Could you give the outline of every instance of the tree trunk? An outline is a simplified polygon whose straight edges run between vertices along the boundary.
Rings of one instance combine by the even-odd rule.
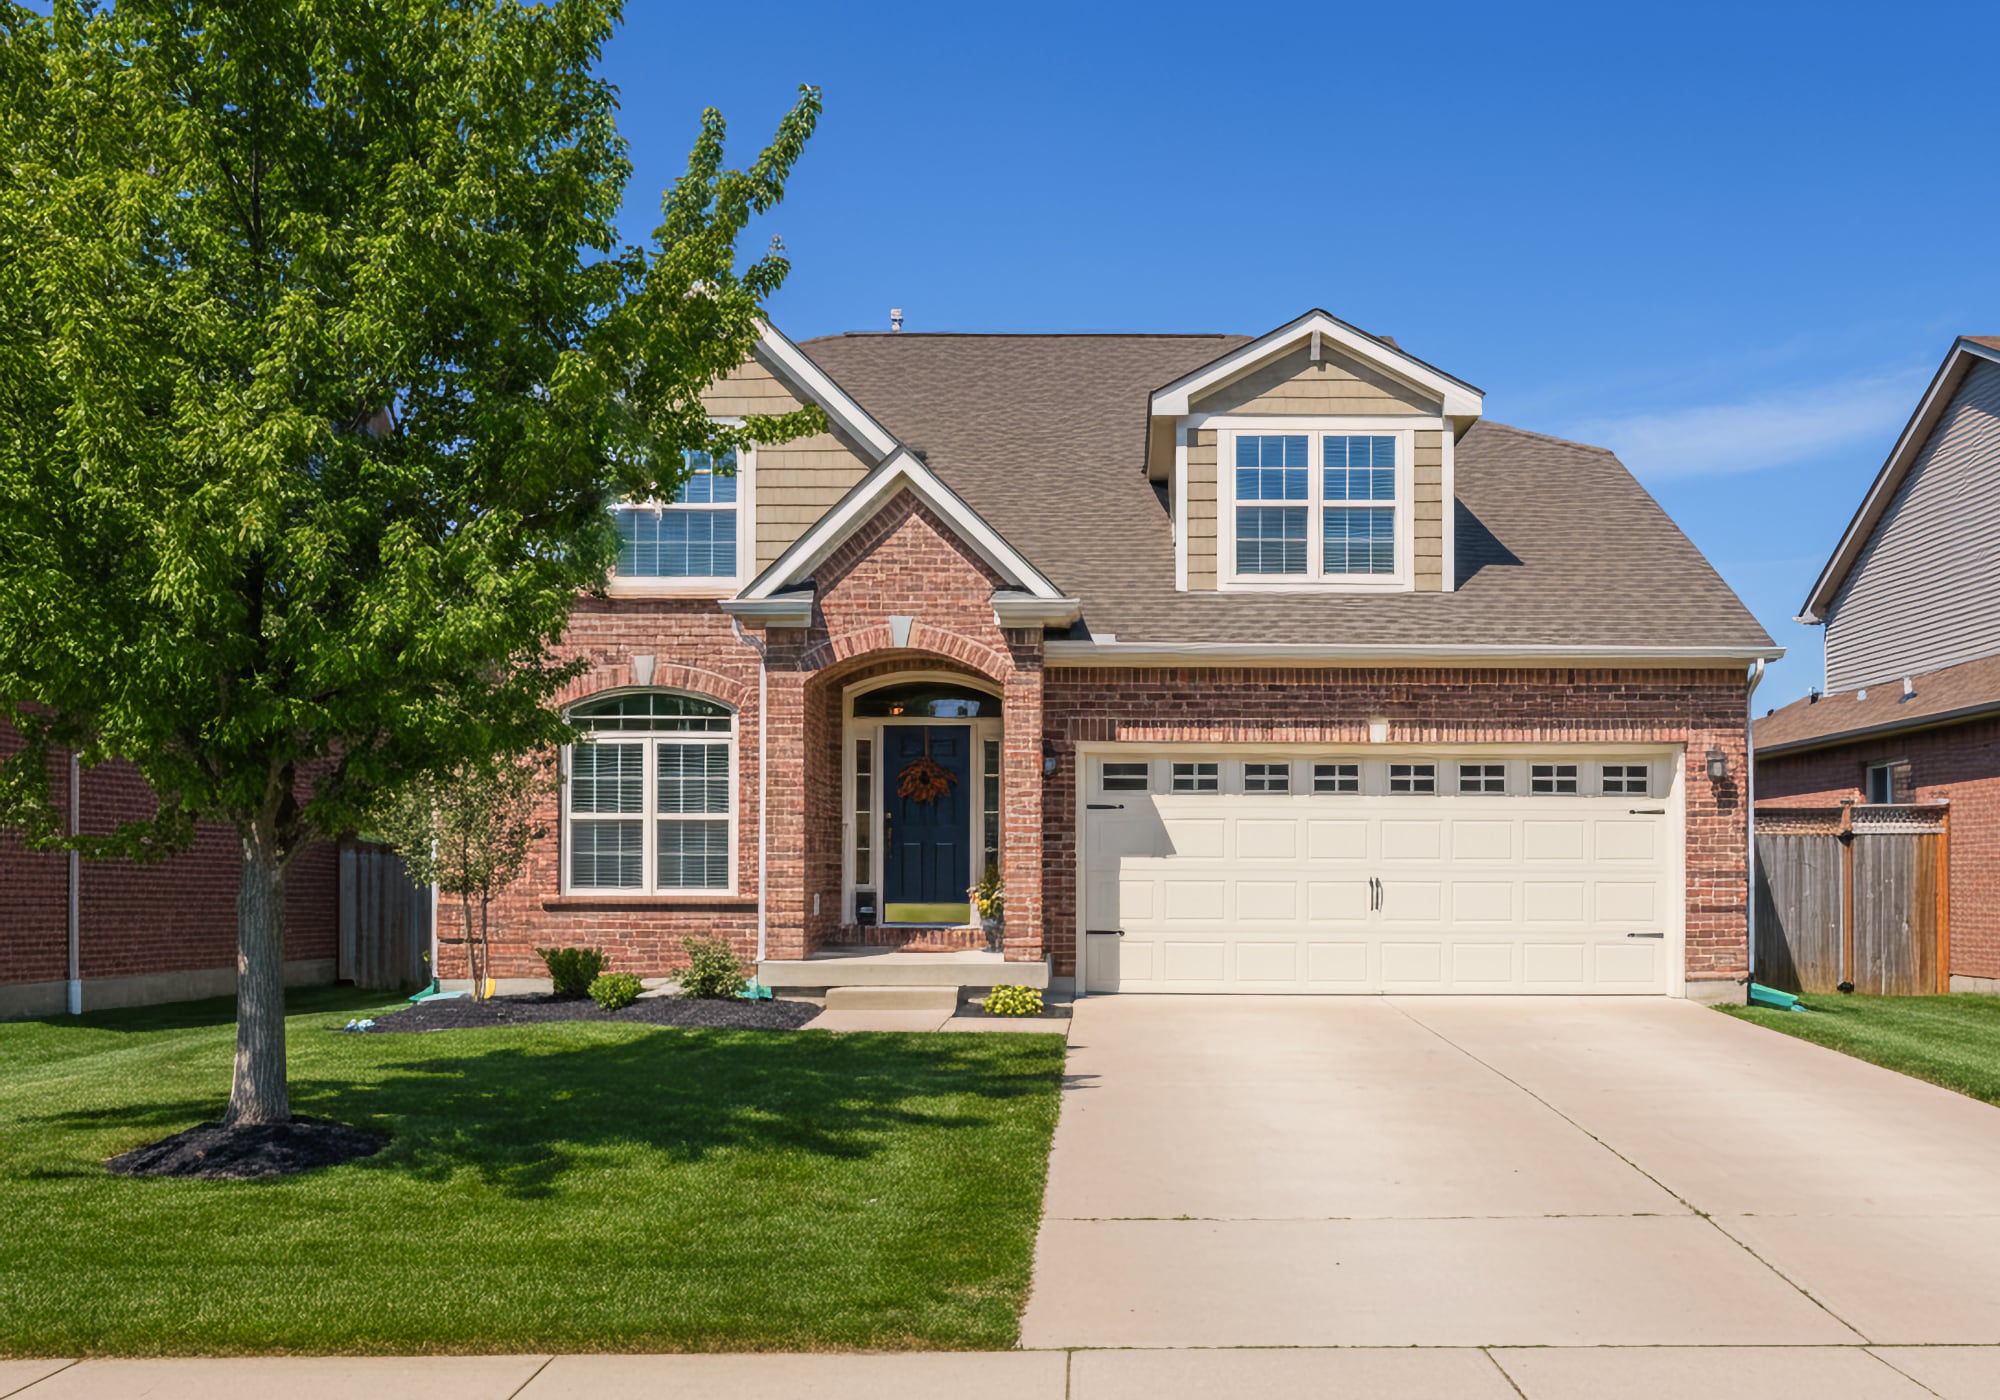
[[[267,844],[245,837],[238,902],[238,992],[236,1057],[227,1124],[270,1124],[290,1121],[287,1077],[283,974],[284,956],[284,869]]]
[[[470,896],[462,893],[461,898],[462,922],[468,972],[472,982],[472,995],[475,1002],[484,1000],[484,980],[474,936]]]

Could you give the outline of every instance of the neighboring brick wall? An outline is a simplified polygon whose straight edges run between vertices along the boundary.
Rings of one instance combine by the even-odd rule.
[[[2000,978],[2000,720],[1987,719],[1904,735],[1880,737],[1805,753],[1759,758],[1756,795],[1760,805],[1807,806],[1862,800],[1865,767],[1880,763],[1908,763],[1908,792],[1898,789],[1897,800],[1951,803],[1949,836],[1950,972],[1956,976],[1989,979]]]
[[[236,900],[240,859],[235,835],[223,826],[199,824],[191,848],[158,862],[83,860],[79,874],[79,968],[85,981],[233,967],[237,958]],[[67,977],[67,855],[25,852],[14,835],[0,836],[0,984],[54,981]],[[337,853],[326,844],[302,852],[288,871],[286,959],[332,959],[337,951]],[[82,773],[80,811],[85,832],[105,835],[122,822],[144,820],[153,810],[152,792],[134,768],[113,762]],[[66,781],[66,763],[56,773],[58,795]],[[18,748],[18,738],[0,734],[0,743]]]
[[[1743,681],[1733,672],[1279,668],[1062,668],[1049,671],[1044,690],[1045,729],[1063,755],[1062,771],[1043,790],[1045,913],[1058,976],[1074,972],[1075,884],[1074,745],[1080,742],[1303,742],[1365,744],[1369,718],[1388,718],[1390,743],[1669,743],[1687,746],[1686,971],[1690,980],[1743,974],[1746,970]],[[1711,743],[1728,754],[1732,778],[1712,785],[1701,769]]]

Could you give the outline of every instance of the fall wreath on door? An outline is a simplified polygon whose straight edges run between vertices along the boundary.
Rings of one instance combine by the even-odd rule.
[[[928,731],[924,736],[924,753],[900,770],[897,792],[901,799],[921,803],[930,803],[948,794],[958,781],[957,776],[938,763],[930,756]]]

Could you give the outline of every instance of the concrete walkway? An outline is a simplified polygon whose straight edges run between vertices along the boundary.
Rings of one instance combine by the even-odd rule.
[[[994,1354],[316,1358],[51,1362],[0,1361],[0,1395],[42,1400],[437,1400],[892,1400],[949,1396],[954,1400],[1214,1400],[1218,1397],[1339,1397],[1343,1400],[1882,1400],[1989,1400],[2000,1391],[2000,1348],[1501,1348],[1035,1351]]]

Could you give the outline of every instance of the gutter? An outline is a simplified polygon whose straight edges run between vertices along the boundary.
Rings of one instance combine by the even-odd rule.
[[[1288,661],[1328,664],[1437,661],[1461,666],[1483,662],[1515,667],[1534,662],[1562,665],[1645,662],[1664,667],[1693,668],[1730,663],[1746,664],[1776,660],[1785,653],[1780,647],[1655,647],[1450,645],[1430,644],[1366,645],[1342,644],[1248,644],[1240,642],[1123,642],[1109,637],[1087,640],[1050,639],[1043,650],[1049,664],[1094,665],[1225,663],[1265,664]]]
[[[731,616],[731,625],[738,641],[754,648],[759,656],[758,729],[759,785],[757,856],[757,960],[760,966],[767,954],[767,849],[768,773],[767,750],[768,720],[768,652],[765,642],[751,639],[744,631],[740,618]]]
[[[69,1015],[80,1015],[82,1011],[82,982],[80,972],[80,853],[73,845],[68,852],[67,889],[67,972],[66,1008]],[[68,831],[71,838],[80,835],[80,760],[73,748],[69,755],[68,809]]]
[[[2000,700],[1991,700],[1934,714],[1884,722],[1834,733],[1761,746],[1756,751],[1767,757],[1784,756],[1839,746],[1864,739],[1900,733],[1911,733],[2000,714]],[[1823,696],[1820,704],[1836,703]]]

